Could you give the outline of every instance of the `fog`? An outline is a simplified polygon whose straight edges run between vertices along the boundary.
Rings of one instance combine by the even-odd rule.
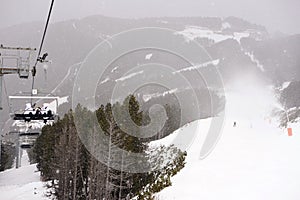
[[[56,0],[51,21],[60,21],[75,18],[82,18],[91,15],[99,14],[107,16],[126,18],[157,17],[162,16],[217,16],[221,17],[232,16],[240,17],[251,22],[266,26],[271,32],[278,31],[289,34],[300,33],[300,28],[298,20],[300,16],[300,1],[296,0],[205,0],[163,0],[165,1],[157,0],[108,0]],[[1,8],[0,13],[0,27],[4,27],[25,22],[45,20],[50,2],[50,0],[28,0],[24,1],[16,0],[0,0],[0,4]]]

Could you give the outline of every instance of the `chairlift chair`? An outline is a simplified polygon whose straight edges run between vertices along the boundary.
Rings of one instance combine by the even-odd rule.
[[[57,114],[58,101],[59,97],[47,96],[25,96],[19,95],[17,96],[9,96],[10,106],[10,116],[11,116],[13,120],[24,120],[25,122],[36,121],[42,121],[46,124],[49,121],[53,121],[57,118]],[[14,112],[12,108],[13,106],[12,104],[13,100],[18,100],[23,101],[22,105],[26,105],[25,109],[19,108],[18,110],[14,110]],[[35,99],[36,101],[35,105],[36,104],[40,104],[44,101],[43,106],[35,107],[32,103]]]
[[[36,140],[39,136],[41,134],[41,130],[36,130],[22,131],[18,130],[20,131],[10,131],[9,134],[12,135],[17,136],[18,143],[17,141],[16,145],[18,145],[17,148],[20,147],[22,149],[28,149],[33,147],[36,141]],[[14,139],[13,141],[15,142],[16,140]]]
[[[37,50],[35,48],[31,48],[11,47],[6,47],[2,45],[0,47],[0,75],[11,74],[18,74],[20,78],[25,79],[29,78],[30,72],[30,65],[32,57],[33,52]]]
[[[35,143],[36,139],[37,138],[33,138],[26,136],[21,138],[20,136],[20,142],[19,140],[20,144],[20,147],[23,149],[28,149],[33,147]]]
[[[39,133],[37,132],[32,132],[32,134],[29,132],[20,132],[19,135],[19,143],[21,148],[26,149],[33,147],[37,138],[39,137]]]

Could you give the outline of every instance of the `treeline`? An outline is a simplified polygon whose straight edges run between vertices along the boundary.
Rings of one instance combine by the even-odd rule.
[[[1,158],[0,167],[0,171],[3,171],[7,169],[10,169],[12,166],[13,165],[16,153],[16,147],[11,143],[2,143],[1,146]]]
[[[73,111],[69,111],[63,118],[52,125],[45,126],[42,130],[42,134],[37,140],[33,151],[37,162],[37,166],[44,180],[49,182],[48,186],[50,189],[49,195],[58,199],[102,199],[110,200],[119,199],[130,199],[134,197],[137,199],[153,199],[153,195],[171,184],[170,177],[174,175],[184,167],[186,153],[181,151],[173,146],[167,147],[149,148],[147,140],[134,136],[123,131],[115,118],[122,119],[122,126],[126,127],[126,131],[134,131],[135,135],[139,135],[138,130],[130,126],[130,119],[126,118],[126,112],[129,112],[131,120],[138,126],[144,125],[148,118],[147,114],[140,111],[140,105],[134,96],[130,95],[121,103],[102,105],[94,112],[80,106]],[[137,165],[140,163],[145,166],[152,166],[152,170],[136,173],[126,169],[129,162]],[[133,153],[145,155],[138,160],[124,160],[126,153]],[[96,120],[105,136],[99,140],[100,133],[95,127],[93,116],[97,116]],[[121,153],[121,159],[115,159],[119,155],[115,153],[115,148],[123,149],[125,153]],[[98,156],[104,156],[105,157],[102,161]],[[121,166],[119,169],[114,166]],[[106,148],[98,148],[103,146]]]

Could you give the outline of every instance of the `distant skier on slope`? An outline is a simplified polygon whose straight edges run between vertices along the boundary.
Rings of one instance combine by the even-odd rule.
[[[237,124],[236,121],[234,121],[233,126],[234,127],[236,127]]]

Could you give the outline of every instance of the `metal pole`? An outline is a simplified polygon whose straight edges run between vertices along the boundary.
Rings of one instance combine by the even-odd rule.
[[[4,109],[2,107],[2,85],[3,79],[3,75],[0,75],[0,110]]]
[[[286,121],[287,119],[286,126],[287,128],[288,126],[288,124],[290,120],[289,117],[288,110],[287,112],[286,108],[282,107],[284,108],[279,108],[285,113]]]
[[[20,168],[19,167],[19,161],[20,155],[19,157],[20,153],[20,146],[19,142],[20,138],[19,133],[18,133],[16,145],[16,169]]]
[[[0,75],[0,167],[2,162],[1,157],[2,151],[1,147],[2,143],[2,124],[1,120],[2,112],[3,112],[2,109],[2,85],[3,77],[4,76]]]
[[[286,115],[287,121],[287,126],[290,120],[289,119],[289,115],[287,111],[286,110],[285,108],[284,110]]]
[[[2,146],[1,148],[2,140],[2,130],[0,130],[0,168],[2,164],[1,156],[2,152],[2,148],[1,150]]]
[[[19,166],[17,167],[21,167],[22,163],[21,161],[22,161],[23,150],[20,148],[20,144],[18,148],[19,150]]]
[[[0,49],[9,50],[22,50],[29,51],[33,51],[38,50],[36,48],[32,48],[28,47],[27,48],[21,47],[8,47],[1,45],[0,44]]]

